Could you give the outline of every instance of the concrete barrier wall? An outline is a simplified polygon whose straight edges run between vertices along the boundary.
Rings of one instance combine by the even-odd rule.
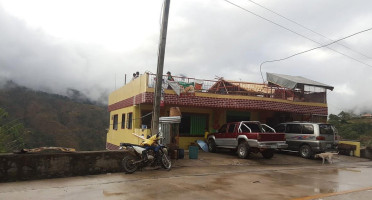
[[[89,152],[58,153],[36,153],[14,154],[0,154],[0,182],[4,182],[26,180],[51,178],[75,176],[98,174],[116,172],[122,172],[121,161],[125,155],[125,151],[93,151]]]
[[[361,157],[366,158],[372,159],[372,147],[368,147],[364,149],[361,151]]]
[[[355,147],[355,151],[353,152],[353,156],[360,157],[361,157],[360,152],[360,142],[348,141],[339,141],[339,144],[341,144],[354,145]]]

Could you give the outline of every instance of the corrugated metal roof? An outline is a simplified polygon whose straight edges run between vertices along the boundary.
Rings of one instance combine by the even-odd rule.
[[[288,88],[293,89],[297,87],[302,84],[303,85],[313,86],[320,87],[332,90],[335,88],[332,86],[328,85],[315,81],[299,76],[294,76],[279,74],[271,73],[267,73],[267,80],[270,84],[271,83],[284,87]]]

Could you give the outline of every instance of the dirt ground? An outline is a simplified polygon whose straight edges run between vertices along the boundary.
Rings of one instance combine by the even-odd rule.
[[[339,155],[332,165],[327,163],[322,165],[321,160],[303,159],[292,153],[278,153],[271,159],[264,159],[260,154],[254,155],[247,159],[240,159],[233,153],[227,151],[215,154],[199,152],[198,159],[188,159],[187,153],[184,159],[173,160],[173,167],[170,171],[149,168],[130,174],[119,173],[90,176],[65,178],[0,184],[0,199],[88,199],[209,199],[263,199],[267,200],[290,199],[320,199],[333,198],[341,192],[349,192],[343,195],[356,195],[357,200],[368,197],[369,189],[372,185],[370,178],[372,174],[372,164],[371,160]]]

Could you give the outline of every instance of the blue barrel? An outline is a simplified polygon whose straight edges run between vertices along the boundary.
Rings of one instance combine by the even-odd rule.
[[[189,146],[189,159],[198,159],[198,149],[200,149],[196,146]]]
[[[177,154],[178,158],[179,159],[184,159],[184,149],[177,149],[178,155]]]

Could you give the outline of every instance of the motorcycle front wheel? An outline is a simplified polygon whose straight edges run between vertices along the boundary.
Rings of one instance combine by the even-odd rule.
[[[171,169],[171,161],[169,157],[165,154],[163,154],[161,158],[161,164],[164,169],[169,170]]]
[[[132,155],[128,155],[124,157],[122,161],[122,165],[124,169],[125,172],[129,174],[133,173],[137,170],[138,166],[138,165],[134,163],[137,161],[136,157]]]

